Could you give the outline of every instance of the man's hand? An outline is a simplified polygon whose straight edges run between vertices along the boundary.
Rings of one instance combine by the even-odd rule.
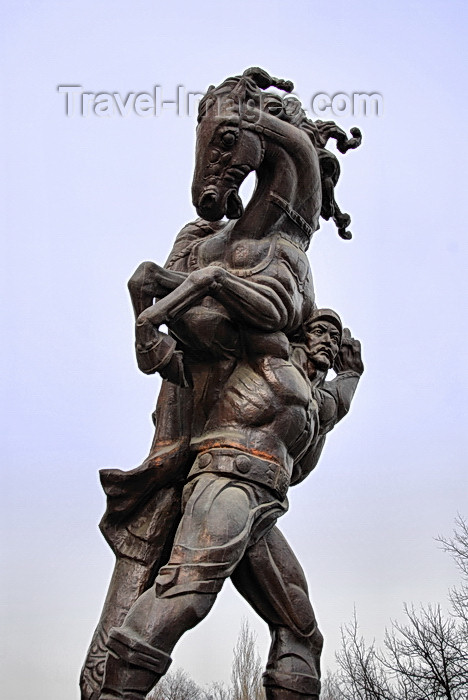
[[[364,372],[364,367],[361,355],[361,344],[359,340],[352,338],[349,328],[344,328],[342,338],[340,350],[335,360],[333,369],[337,372],[354,371],[360,375]]]

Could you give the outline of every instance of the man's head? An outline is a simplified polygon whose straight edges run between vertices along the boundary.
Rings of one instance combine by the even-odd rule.
[[[317,370],[327,371],[332,368],[336,357],[340,349],[342,335],[343,329],[341,320],[337,313],[330,309],[322,308],[324,309],[316,309],[305,325],[304,329],[305,333],[309,360]]]

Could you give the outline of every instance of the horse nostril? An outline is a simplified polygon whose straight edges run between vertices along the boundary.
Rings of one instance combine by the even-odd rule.
[[[199,206],[204,208],[208,208],[214,206],[217,202],[217,197],[216,193],[212,192],[205,192],[202,196],[200,200]]]
[[[215,163],[219,161],[221,153],[220,152],[218,149],[213,149],[210,153],[209,159],[210,163]]]

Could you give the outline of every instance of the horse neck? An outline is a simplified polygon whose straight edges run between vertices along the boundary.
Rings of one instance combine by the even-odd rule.
[[[305,133],[293,126],[271,115],[260,112],[256,123],[246,127],[259,132],[264,138],[264,155],[257,172],[257,186],[244,214],[234,225],[233,233],[246,234],[250,237],[261,238],[276,230],[288,235],[306,247],[309,242],[305,240],[304,226],[300,227],[286,211],[287,206],[303,220],[310,228],[310,236],[317,229],[321,205],[321,189],[318,159],[315,149]]]

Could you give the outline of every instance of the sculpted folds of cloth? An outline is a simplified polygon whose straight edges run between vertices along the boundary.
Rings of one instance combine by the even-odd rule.
[[[107,598],[81,674],[82,700],[142,700],[169,668],[174,647],[182,635],[208,614],[227,577],[269,626],[272,642],[263,679],[267,700],[318,700],[320,692],[320,658],[323,640],[309,598],[305,574],[276,522],[288,508],[287,489],[305,479],[318,463],[328,432],[347,414],[363,368],[360,346],[333,310],[316,306],[312,275],[306,251],[321,217],[335,220],[340,237],[350,239],[350,217],[339,210],[333,193],[340,171],[338,159],[324,147],[333,137],[341,154],[360,145],[362,133],[355,127],[350,138],[335,123],[309,121],[297,98],[265,91],[272,87],[288,94],[293,83],[273,77],[260,68],[252,68],[209,89],[200,103],[192,197],[199,218],[183,228],[164,267],[150,261],[139,265],[128,286],[136,317],[136,355],[139,368],[146,374],[158,372],[164,378],[155,412],[155,435],[148,458],[134,470],[102,469],[101,478],[108,504],[100,527],[117,559]],[[257,187],[245,211],[238,190],[251,171],[257,174]]]

